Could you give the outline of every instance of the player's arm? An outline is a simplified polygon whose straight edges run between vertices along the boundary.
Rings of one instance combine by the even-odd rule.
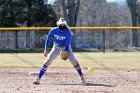
[[[53,30],[50,30],[50,31],[47,36],[45,43],[44,55],[46,58],[48,54],[48,50],[47,52],[49,44],[51,39],[53,36]]]
[[[69,52],[69,47],[72,37],[72,36],[70,32],[67,34],[67,38],[66,39],[64,51]]]
[[[68,33],[66,39],[64,51],[63,49],[60,54],[61,54],[61,59],[63,60],[67,60],[69,56],[69,46],[71,41],[71,37],[72,37],[70,33]]]

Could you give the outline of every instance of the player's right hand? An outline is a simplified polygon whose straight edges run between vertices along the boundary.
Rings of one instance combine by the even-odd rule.
[[[48,51],[46,49],[44,52],[44,56],[47,57],[48,53]]]

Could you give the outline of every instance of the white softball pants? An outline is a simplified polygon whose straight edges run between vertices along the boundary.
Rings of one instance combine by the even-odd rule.
[[[65,48],[63,47],[59,47],[58,45],[54,44],[53,43],[53,48],[52,49],[48,55],[47,60],[49,60],[51,62],[58,56],[60,55],[60,51]],[[73,53],[71,46],[69,46],[69,53],[70,55],[68,59],[70,62],[77,62],[77,61]]]

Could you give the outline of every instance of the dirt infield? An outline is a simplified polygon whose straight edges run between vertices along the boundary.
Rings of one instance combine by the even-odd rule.
[[[42,84],[38,85],[33,85],[32,82],[36,77],[36,75],[29,75],[29,72],[38,72],[39,70],[39,68],[1,68],[0,73],[0,93],[139,93],[140,91],[140,72],[138,71],[133,70],[129,71],[123,70],[117,71],[99,70],[95,70],[94,74],[90,74],[86,72],[88,71],[85,69],[83,71],[85,74],[87,82],[87,84],[83,85],[81,85],[79,76],[78,76],[76,71],[73,69],[52,68],[48,68],[47,73],[47,75],[44,75],[40,83]]]

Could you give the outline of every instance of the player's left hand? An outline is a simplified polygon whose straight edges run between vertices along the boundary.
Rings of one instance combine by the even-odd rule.
[[[47,57],[48,53],[48,51],[46,49],[44,52],[44,56]]]

